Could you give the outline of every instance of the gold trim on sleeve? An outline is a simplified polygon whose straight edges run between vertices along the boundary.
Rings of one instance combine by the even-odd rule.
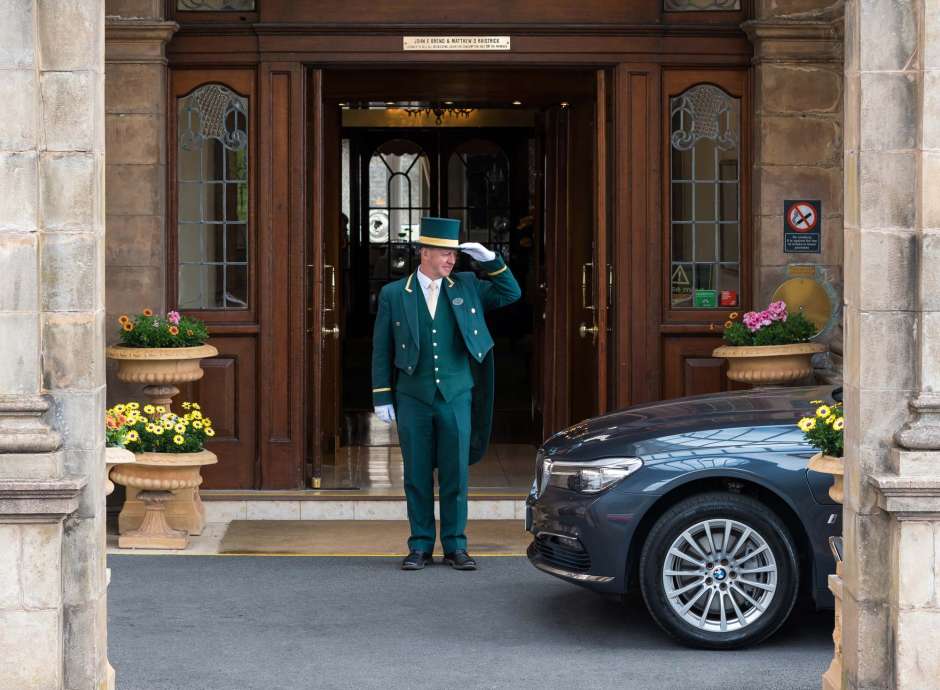
[[[381,388],[373,389],[372,392],[375,393],[385,392],[389,392],[393,389],[389,387],[385,388]]]
[[[507,270],[508,266],[504,265],[499,269],[497,271],[488,273],[488,275],[493,276],[499,275],[500,274],[506,270]]]

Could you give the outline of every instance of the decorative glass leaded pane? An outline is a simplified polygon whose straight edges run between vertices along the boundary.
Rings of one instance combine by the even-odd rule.
[[[670,136],[671,304],[673,308],[700,308],[733,307],[740,305],[740,187],[739,168],[740,146],[740,101],[713,85],[701,84],[670,100]]]
[[[460,218],[468,240],[482,243],[499,253],[508,256],[511,209],[510,204],[510,166],[508,157],[500,146],[490,140],[474,139],[461,144],[450,157],[448,164],[447,217]]]
[[[220,84],[209,84],[178,100],[177,192],[178,214],[179,307],[185,309],[247,309],[248,303],[248,101]]]
[[[177,0],[177,9],[183,11],[255,11],[255,0]]]
[[[664,0],[664,11],[733,11],[741,9],[740,0]]]

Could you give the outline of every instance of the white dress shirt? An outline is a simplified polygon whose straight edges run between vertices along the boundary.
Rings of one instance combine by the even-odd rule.
[[[432,319],[434,318],[436,309],[437,302],[440,297],[442,278],[434,280],[424,275],[419,268],[416,272],[420,284]],[[434,286],[434,295],[432,298],[432,293],[431,286]]]

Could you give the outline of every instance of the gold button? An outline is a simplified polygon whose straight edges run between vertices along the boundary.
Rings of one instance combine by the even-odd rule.
[[[406,348],[406,344],[402,344],[402,349],[405,349]]]
[[[440,383],[440,379],[436,379],[436,383]]]
[[[476,329],[474,329],[473,332],[474,335],[477,335],[478,334],[478,330]]]
[[[482,353],[478,353],[478,357],[480,358],[482,357]]]
[[[475,314],[475,308],[471,308],[471,314]]]

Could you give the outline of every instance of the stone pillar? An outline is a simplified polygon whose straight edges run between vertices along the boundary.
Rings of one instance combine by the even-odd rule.
[[[940,285],[936,276],[940,263],[940,208],[937,191],[940,167],[940,2],[899,2],[892,0],[847,0],[845,4],[845,311],[846,493],[844,509],[845,564],[843,610],[844,686],[850,688],[940,688],[940,510]]]
[[[766,306],[777,287],[789,278],[790,264],[814,264],[817,279],[827,283],[836,295],[836,310],[841,297],[843,243],[842,164],[842,20],[839,3],[809,0],[755,0],[755,19],[742,25],[754,45],[754,131],[752,223],[755,240],[754,307]],[[822,254],[786,254],[783,250],[783,206],[785,199],[819,199],[822,204]],[[834,336],[834,330],[822,335],[827,342]]]
[[[163,20],[164,2],[160,0],[108,0],[106,23],[106,71],[105,126],[108,152],[106,213],[108,230],[106,245],[106,331],[109,345],[117,341],[117,317],[124,313],[137,313],[147,306],[159,312],[165,309],[166,158],[167,108],[166,104],[167,74],[165,46],[179,25]],[[139,387],[119,382],[111,369],[107,380],[110,403],[139,398]]]
[[[0,688],[99,688],[106,677],[105,651],[106,639],[103,424],[104,392],[104,181],[104,5],[100,0],[9,0],[0,6],[0,286],[0,554]]]

